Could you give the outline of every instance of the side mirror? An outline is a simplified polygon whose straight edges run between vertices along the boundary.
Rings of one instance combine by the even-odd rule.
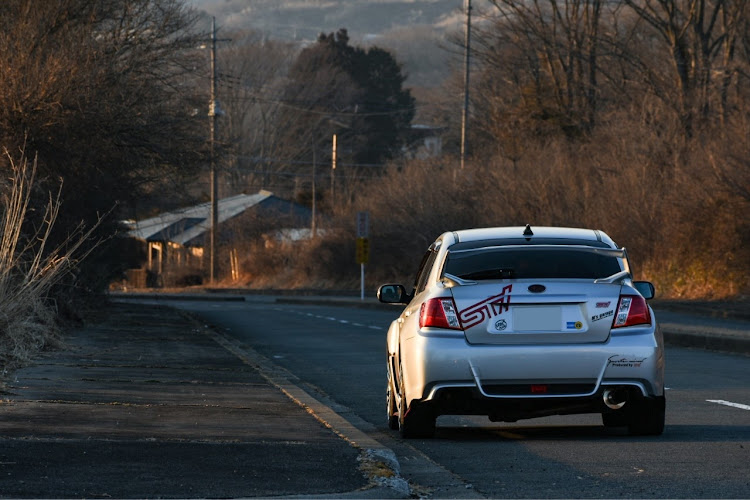
[[[633,284],[637,291],[647,300],[654,298],[655,294],[655,289],[654,285],[650,282],[646,281],[634,281]]]
[[[391,304],[407,304],[407,294],[404,286],[400,284],[386,284],[380,286],[377,291],[377,297],[380,302]]]

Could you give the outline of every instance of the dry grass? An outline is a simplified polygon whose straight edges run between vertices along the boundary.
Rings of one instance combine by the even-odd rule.
[[[50,195],[39,226],[31,229],[27,228],[27,217],[32,209],[30,202],[36,171],[36,160],[30,163],[23,154],[17,163],[6,150],[5,154],[11,174],[10,181],[3,199],[0,226],[3,235],[0,241],[0,362],[4,373],[18,365],[28,361],[33,354],[56,341],[58,333],[55,303],[47,298],[50,291],[93,247],[84,251],[83,246],[92,234],[93,228],[86,231],[80,226],[67,240],[57,247],[51,249],[47,247],[50,235],[61,206],[59,196]]]
[[[659,297],[721,299],[750,293],[750,200],[747,195],[750,146],[736,138],[710,134],[692,140],[662,131],[646,130],[624,117],[612,121],[617,125],[600,127],[587,141],[572,142],[563,138],[528,143],[524,156],[513,163],[497,154],[469,163],[463,172],[457,172],[457,160],[415,161],[390,171],[376,182],[351,191],[359,194],[341,207],[329,226],[339,229],[313,243],[286,248],[257,249],[248,254],[247,265],[251,270],[253,283],[269,286],[309,287],[311,283],[356,284],[360,267],[354,261],[356,211],[370,211],[371,260],[367,267],[368,294],[378,283],[395,281],[410,284],[426,247],[443,231],[470,227],[517,225],[527,224],[598,228],[608,233],[617,243],[628,248],[636,277],[654,281]]]

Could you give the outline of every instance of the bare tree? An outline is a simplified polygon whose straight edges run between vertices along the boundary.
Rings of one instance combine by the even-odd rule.
[[[191,79],[198,40],[204,37],[190,32],[196,15],[177,0],[61,0],[53,2],[10,0],[0,3],[0,52],[4,57],[0,80],[0,142],[12,153],[24,147],[38,156],[40,194],[48,181],[64,180],[61,198],[63,204],[51,240],[63,241],[70,229],[83,221],[93,221],[119,203],[121,217],[131,217],[134,200],[144,203],[144,195],[152,195],[152,201],[159,203],[182,189],[169,189],[170,182],[180,185],[204,164],[205,122],[192,112],[205,104],[205,96],[199,96]],[[96,269],[90,278],[105,281],[109,271]],[[114,218],[98,229],[111,234],[116,229]],[[43,194],[41,200],[32,200],[32,205],[45,203]],[[9,169],[6,161],[0,168]]]
[[[284,158],[287,153],[282,146],[282,105],[283,87],[291,64],[298,51],[292,44],[267,39],[257,32],[235,32],[227,34],[232,42],[219,52],[220,83],[219,92],[222,104],[227,109],[227,116],[222,119],[224,124],[220,129],[222,139],[228,143],[230,156],[227,160],[226,173],[229,177],[230,189],[235,193],[243,190],[263,188],[273,190],[279,187],[278,181],[272,173],[274,168],[279,168],[277,159]]]
[[[534,0],[529,2],[521,0],[489,0],[495,10],[490,12],[492,21],[477,31],[476,55],[483,64],[486,82],[507,88],[505,95],[519,108],[519,112],[533,115],[537,119],[555,123],[569,135],[588,132],[596,123],[599,97],[599,59],[600,41],[599,37],[603,3],[599,0]]]
[[[710,118],[713,110],[718,111],[722,120],[726,120],[730,110],[729,93],[733,80],[740,78],[744,71],[747,76],[747,61],[742,61],[738,56],[738,47],[746,41],[750,13],[748,0],[625,0],[625,4],[644,22],[650,27],[654,36],[648,38],[664,47],[663,53],[668,56],[671,79],[671,89],[653,89],[667,99],[671,99],[688,134],[693,134],[696,119],[703,122]],[[640,60],[634,67],[645,73],[658,73],[664,70],[659,64],[665,62],[660,58],[655,61]]]

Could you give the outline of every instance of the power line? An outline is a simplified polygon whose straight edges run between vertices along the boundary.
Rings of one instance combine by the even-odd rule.
[[[248,174],[256,174],[260,176],[265,176],[265,175],[295,178],[312,178],[314,174],[310,173],[301,173],[281,171],[273,171],[251,170],[242,169],[241,172]],[[345,174],[343,175],[336,173],[336,179],[375,179],[380,177],[376,175],[363,175]],[[327,169],[320,172],[316,172],[314,176],[316,178],[324,177],[326,178],[330,175]]]
[[[232,155],[234,158],[252,161],[258,163],[262,162],[269,163],[276,163],[292,165],[303,165],[310,166],[314,164],[319,165],[322,163],[318,162],[301,160],[283,159],[264,157],[255,157],[243,155]],[[386,168],[390,166],[389,164],[354,163],[345,163],[337,160],[337,166],[348,167],[382,168]]]
[[[386,116],[400,114],[415,110],[419,107],[423,107],[427,105],[415,105],[411,107],[378,112],[359,112],[355,111],[351,112],[343,111],[317,110],[295,104],[291,101],[282,99],[276,99],[262,98],[255,96],[234,96],[223,99],[229,102],[234,102],[241,101],[245,102],[250,101],[254,103],[274,104],[297,111],[322,116],[327,116],[333,114],[339,117],[358,117],[381,116]]]
[[[271,176],[291,178],[309,178],[313,177],[313,173],[298,172],[278,171],[250,169],[237,169],[236,171],[242,174],[255,174],[259,176]],[[367,175],[357,174],[342,174],[336,173],[336,179],[376,179],[381,177],[374,174]],[[328,170],[321,170],[320,172],[316,172],[315,178],[328,177],[330,174]],[[222,181],[222,185],[229,185],[232,181],[226,180]],[[204,181],[199,181],[197,185],[203,185],[208,184]]]

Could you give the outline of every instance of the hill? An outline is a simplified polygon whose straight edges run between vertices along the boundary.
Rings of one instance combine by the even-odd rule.
[[[345,27],[356,37],[378,36],[396,28],[411,26],[427,25],[439,30],[457,27],[460,23],[463,5],[462,0],[255,0],[249,6],[247,0],[190,0],[194,6],[217,18],[218,23],[228,28],[250,28],[266,32],[272,38],[303,41],[315,39],[320,32],[331,32]]]
[[[455,62],[447,48],[451,44],[445,39],[448,34],[462,31],[464,21],[463,0],[255,0],[250,4],[245,0],[189,0],[193,6],[211,16],[215,16],[218,25],[225,29],[250,29],[264,33],[268,38],[295,41],[306,44],[314,41],[320,33],[334,32],[341,28],[347,28],[353,43],[361,45],[377,45],[392,51],[403,65],[408,78],[407,84],[413,86],[433,86],[439,83],[449,74]],[[476,11],[485,0],[472,0]]]

